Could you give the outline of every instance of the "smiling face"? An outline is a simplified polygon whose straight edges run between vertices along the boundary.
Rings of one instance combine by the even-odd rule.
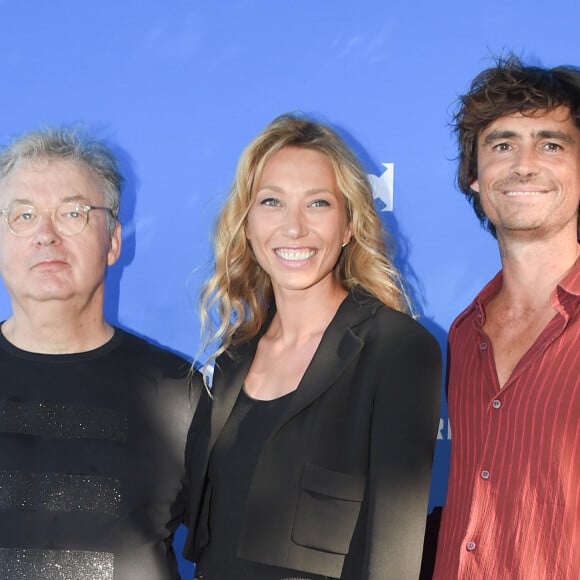
[[[478,137],[478,178],[471,187],[479,193],[484,211],[496,228],[498,237],[540,237],[564,231],[576,238],[580,197],[580,131],[571,118],[569,109],[564,106],[548,111],[538,111],[534,116],[524,116],[518,113],[499,118],[488,126]]]
[[[344,244],[351,239],[351,227],[347,217],[343,195],[338,189],[332,164],[326,156],[316,150],[294,147],[286,147],[272,155],[265,165],[247,218],[246,234],[258,263],[270,277],[275,293],[285,291],[299,291],[315,287],[319,289],[326,287],[331,292],[342,286],[333,274]]]
[[[117,260],[120,249],[120,227],[118,223],[111,237],[108,232],[106,222],[107,217],[105,211],[95,210],[90,212],[87,226],[81,233],[71,236],[64,236],[55,229],[48,213],[43,214],[37,231],[31,237],[18,237],[11,233],[5,220],[0,220],[0,271],[13,303],[13,307],[25,309],[28,302],[61,301],[72,301],[79,309],[94,301],[96,308],[101,309],[106,266],[112,264]],[[87,165],[67,160],[38,160],[29,165],[19,164],[0,182],[0,207],[8,208],[17,203],[30,204],[39,209],[53,208],[65,201],[72,200],[99,206],[105,205],[100,179]]]

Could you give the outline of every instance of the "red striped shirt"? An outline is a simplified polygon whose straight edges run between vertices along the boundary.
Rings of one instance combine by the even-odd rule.
[[[434,577],[438,580],[467,579],[504,580],[578,580],[580,576],[580,355],[580,260],[552,294],[551,301],[557,313],[519,362],[504,387],[500,390],[490,341],[482,329],[485,318],[485,304],[501,289],[501,272],[485,287],[473,303],[456,320],[450,329],[449,414],[453,440],[448,495],[442,518]]]

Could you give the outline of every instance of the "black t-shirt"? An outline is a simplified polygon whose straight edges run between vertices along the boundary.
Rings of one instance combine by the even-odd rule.
[[[0,334],[0,577],[12,580],[163,580],[179,578],[172,542],[173,534],[183,517],[184,507],[180,491],[184,476],[184,450],[187,432],[193,412],[188,376],[190,365],[183,359],[116,328],[113,338],[100,348],[84,353],[61,355],[38,354],[20,350],[12,345]]]

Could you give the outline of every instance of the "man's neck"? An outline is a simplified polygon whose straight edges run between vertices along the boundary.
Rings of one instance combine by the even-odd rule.
[[[66,354],[90,351],[106,343],[114,335],[114,330],[104,319],[102,315],[74,314],[55,307],[38,308],[33,312],[25,312],[15,307],[13,315],[2,325],[1,331],[5,338],[16,347],[26,351],[47,354]]]
[[[502,263],[503,281],[501,293],[503,300],[514,303],[525,304],[539,304],[549,302],[551,293],[557,285],[573,267],[580,257],[580,246],[576,240],[570,238],[550,241],[529,241],[518,243],[512,240],[507,241],[498,237]]]

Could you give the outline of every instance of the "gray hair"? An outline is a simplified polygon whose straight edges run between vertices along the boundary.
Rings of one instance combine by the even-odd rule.
[[[106,205],[113,210],[107,213],[107,227],[111,235],[118,219],[121,191],[124,179],[120,172],[116,158],[109,148],[92,136],[74,127],[54,127],[25,133],[15,139],[0,152],[0,181],[6,177],[14,168],[17,164],[24,161],[29,163],[39,160],[67,160],[84,163],[94,171],[100,178]]]

